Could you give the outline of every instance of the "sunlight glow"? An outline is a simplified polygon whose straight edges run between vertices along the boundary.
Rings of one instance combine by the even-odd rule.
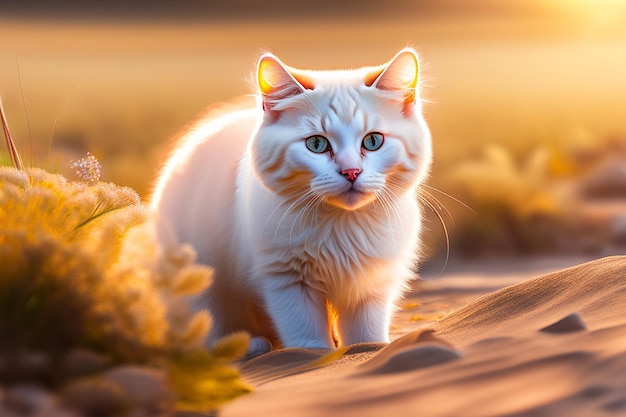
[[[626,20],[626,2],[619,0],[553,0],[545,3],[546,8],[565,14],[579,23],[605,29],[610,28],[624,28],[623,22]]]

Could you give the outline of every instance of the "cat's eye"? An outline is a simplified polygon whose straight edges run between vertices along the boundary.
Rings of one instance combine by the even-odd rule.
[[[369,151],[375,151],[379,149],[383,145],[384,141],[384,137],[381,133],[376,132],[370,133],[365,136],[362,143],[363,148]]]
[[[315,135],[306,139],[306,145],[308,149],[312,152],[317,153],[322,153],[326,152],[330,150],[330,144],[327,138],[320,135]]]

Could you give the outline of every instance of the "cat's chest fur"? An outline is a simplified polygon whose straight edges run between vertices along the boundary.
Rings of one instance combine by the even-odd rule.
[[[361,298],[381,285],[387,285],[392,281],[398,259],[404,256],[410,262],[419,230],[419,223],[413,220],[419,217],[417,204],[412,196],[399,200],[389,207],[376,203],[364,210],[350,212],[314,203],[291,203],[267,192],[255,179],[251,177],[253,192],[247,187],[239,200],[247,219],[254,219],[239,237],[249,248],[251,268],[264,277],[275,275],[310,286],[324,293],[330,298],[341,296]]]

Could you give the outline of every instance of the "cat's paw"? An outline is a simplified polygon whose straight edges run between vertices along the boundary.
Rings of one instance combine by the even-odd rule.
[[[251,337],[249,344],[248,351],[245,357],[245,360],[248,360],[269,352],[272,350],[272,346],[271,342],[267,338],[260,336],[256,337]]]

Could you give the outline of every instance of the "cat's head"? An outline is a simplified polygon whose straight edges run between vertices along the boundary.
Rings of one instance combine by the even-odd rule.
[[[418,84],[419,73],[418,56],[412,49],[404,49],[385,65],[344,71],[303,71],[286,66],[272,54],[264,54],[258,62],[257,77],[264,117],[251,143],[254,170],[265,187],[286,197],[315,199],[346,210],[356,210],[377,200],[388,201],[413,190],[424,178],[429,169],[431,158],[430,134],[422,115]]]

